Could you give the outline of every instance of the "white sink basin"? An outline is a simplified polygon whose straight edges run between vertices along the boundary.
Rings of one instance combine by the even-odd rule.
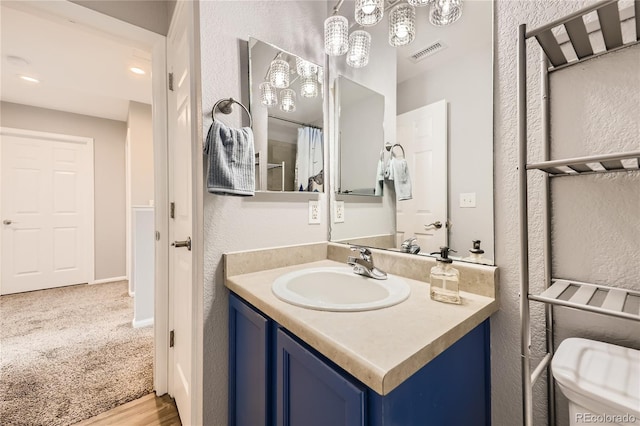
[[[410,286],[401,278],[390,274],[386,280],[378,280],[354,274],[351,267],[317,267],[291,272],[278,277],[274,282],[272,288],[274,294],[280,299],[291,304],[312,309],[331,311],[363,311],[384,308],[397,304],[407,299],[410,293]]]

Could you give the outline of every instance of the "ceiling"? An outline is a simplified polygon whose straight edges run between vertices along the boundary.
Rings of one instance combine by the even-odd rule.
[[[105,33],[68,19],[64,19],[37,9],[16,5],[2,1],[1,6],[0,45],[1,61],[0,99],[4,101],[116,120],[127,121],[129,101],[151,104],[152,97],[151,74],[151,51]],[[145,75],[136,75],[128,69],[135,66],[147,71]],[[21,80],[21,74],[38,79],[40,83],[33,83]]]
[[[12,2],[2,1],[1,6],[0,44],[1,62],[0,99],[5,101],[117,120],[126,121],[129,101],[151,104],[151,54],[149,49],[68,19],[28,6],[40,2]],[[400,82],[481,49],[492,49],[492,2],[487,0],[465,0],[462,17],[454,24],[444,27],[435,27],[428,22],[428,8],[417,8],[416,39],[408,46],[397,48],[397,80]],[[438,40],[448,47],[417,63],[413,63],[407,57]],[[340,12],[353,22],[353,1],[346,1]],[[311,122],[314,117],[304,117],[302,103],[294,119]],[[128,69],[133,66],[139,67],[148,72],[142,76],[133,74]],[[30,83],[20,79],[18,75],[27,75],[38,79],[41,83]],[[379,25],[387,25],[389,10],[384,19]],[[8,59],[11,55],[25,60]],[[383,40],[372,40],[377,44]]]

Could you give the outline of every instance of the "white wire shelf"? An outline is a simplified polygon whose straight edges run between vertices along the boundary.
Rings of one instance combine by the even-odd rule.
[[[640,321],[640,292],[616,287],[612,287],[561,279],[552,279],[552,285],[539,295],[529,295],[530,300],[553,304],[631,320]]]
[[[527,164],[527,170],[540,170],[548,173],[552,176],[568,176],[584,174],[615,172],[632,171],[640,169],[640,151],[631,151],[633,152],[617,153],[558,160],[545,161],[537,163]]]

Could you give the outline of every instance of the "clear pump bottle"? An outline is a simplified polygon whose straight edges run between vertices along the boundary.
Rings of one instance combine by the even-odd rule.
[[[473,248],[469,250],[470,256],[463,259],[465,261],[488,265],[492,265],[491,261],[482,255],[486,252],[480,248],[481,240],[472,240]]]
[[[452,260],[448,257],[450,249],[447,247],[441,247],[440,256],[436,259],[437,265],[431,268],[430,275],[430,281],[431,285],[430,292],[430,296],[432,300],[448,303],[461,304],[461,299],[459,293],[459,271],[451,266]]]

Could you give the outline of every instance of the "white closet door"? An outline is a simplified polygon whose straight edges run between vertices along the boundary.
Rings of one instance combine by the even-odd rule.
[[[70,137],[68,142],[60,135],[50,135],[33,132],[6,134],[0,135],[1,157],[2,261],[1,294],[8,294],[85,283],[91,279],[93,244],[89,215],[92,210],[88,205],[93,203],[93,159],[91,139]]]

